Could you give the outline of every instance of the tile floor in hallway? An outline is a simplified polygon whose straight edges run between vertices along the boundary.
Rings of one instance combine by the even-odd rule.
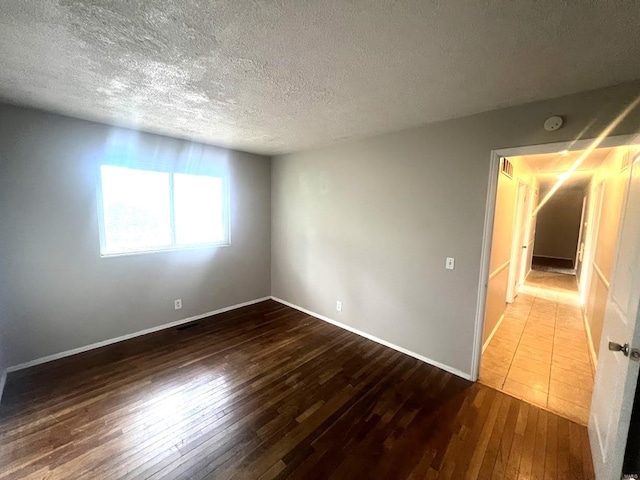
[[[482,356],[480,375],[480,382],[533,404],[540,406],[583,425],[587,425],[594,376],[579,299],[575,276],[547,272],[531,271],[526,283],[514,302],[508,306],[504,318]]]

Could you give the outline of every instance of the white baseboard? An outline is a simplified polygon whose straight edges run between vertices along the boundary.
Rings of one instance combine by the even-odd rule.
[[[558,260],[565,260],[574,261],[574,259],[573,258],[561,257],[554,256],[542,255],[535,254],[531,256],[533,257],[542,258]]]
[[[334,320],[330,318],[311,311],[277,297],[271,296],[270,298],[275,301],[300,311],[314,317],[351,332],[402,353],[417,359],[423,362],[441,369],[467,380],[472,380],[471,375],[449,366],[428,358],[406,349],[359,330]]]
[[[20,364],[8,367],[4,373],[13,372],[66,357],[116,343],[133,338],[177,326],[214,315],[222,313],[258,303],[264,301],[268,300],[272,297],[267,296],[208,312],[154,327],[111,339],[81,347],[51,355]]]
[[[6,369],[5,369],[0,376],[0,402],[1,404],[2,396],[3,392],[6,381],[7,373]]]
[[[482,349],[482,353],[484,353],[490,342],[500,326],[503,320],[504,320],[505,314],[503,313],[496,324],[492,331],[483,345]]]
[[[531,266],[529,266],[528,270],[524,278],[524,280],[523,284],[526,283],[526,279],[527,280],[529,275],[531,274],[532,270]]]
[[[592,335],[591,335],[589,323],[586,314],[584,307],[582,310],[582,314],[586,333],[589,353],[590,355],[592,366],[592,372],[595,374],[597,363],[597,357],[593,343]]]

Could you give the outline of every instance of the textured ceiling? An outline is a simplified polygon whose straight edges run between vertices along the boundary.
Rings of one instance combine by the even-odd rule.
[[[558,175],[567,171],[583,154],[584,150],[580,151],[572,151],[565,154],[559,153],[534,155],[530,155],[522,157],[532,169],[540,181],[540,188],[542,191],[547,190],[559,180]],[[592,151],[581,163],[567,180],[563,184],[563,188],[567,188],[586,187],[597,169],[615,148],[600,148]]]
[[[579,151],[572,151],[565,154],[560,153],[550,154],[530,155],[523,157],[528,164],[536,174],[561,173],[566,171],[584,154],[584,150]],[[597,169],[614,148],[600,148],[592,151],[581,163],[576,171],[584,170],[591,171]]]
[[[560,188],[563,189],[584,188],[588,186],[595,172],[591,171],[578,171],[573,174],[566,180],[565,180]],[[557,183],[559,179],[557,175],[540,175],[538,178],[540,182],[540,192],[544,193],[552,188]]]
[[[62,113],[262,153],[289,152],[352,137],[369,135],[640,78],[640,10],[637,0],[624,1],[510,0],[447,1],[325,0],[301,1],[129,0],[0,0],[0,100]]]

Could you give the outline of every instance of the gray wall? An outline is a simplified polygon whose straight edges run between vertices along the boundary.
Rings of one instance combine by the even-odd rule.
[[[9,366],[265,296],[270,295],[270,158],[200,145],[160,136],[140,133],[22,108],[0,106],[0,283],[3,293],[0,297],[0,344],[3,367]],[[108,258],[100,258],[96,200],[96,174],[99,162],[116,138],[124,138],[136,156],[149,160],[178,157],[187,149],[201,151],[202,157],[228,158],[231,178],[231,246],[214,249],[201,249]],[[183,310],[174,311],[173,298],[183,298]]]
[[[331,318],[468,374],[471,373],[474,326],[491,149],[564,141],[578,138],[582,128],[595,119],[583,138],[594,137],[640,90],[637,83],[466,117],[319,149],[275,157],[272,169],[272,295]],[[542,128],[545,118],[555,114],[564,115],[567,126],[551,134]],[[613,133],[630,133],[640,130],[640,112],[636,112]],[[444,270],[447,255],[457,258],[454,271]],[[336,300],[343,301],[343,312],[336,312]]]
[[[583,202],[586,193],[583,188],[560,188],[549,200],[538,213],[534,247],[534,255],[548,257],[573,260],[575,265]],[[540,191],[540,198],[544,198],[546,191]]]

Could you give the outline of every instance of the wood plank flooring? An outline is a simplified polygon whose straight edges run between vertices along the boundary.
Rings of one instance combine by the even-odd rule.
[[[0,411],[0,479],[18,478],[253,479],[289,478],[304,479],[344,478],[383,479],[483,479],[494,478],[587,479],[594,478],[586,428],[486,386],[470,382],[271,300],[199,321],[190,328],[166,330],[9,375]]]

